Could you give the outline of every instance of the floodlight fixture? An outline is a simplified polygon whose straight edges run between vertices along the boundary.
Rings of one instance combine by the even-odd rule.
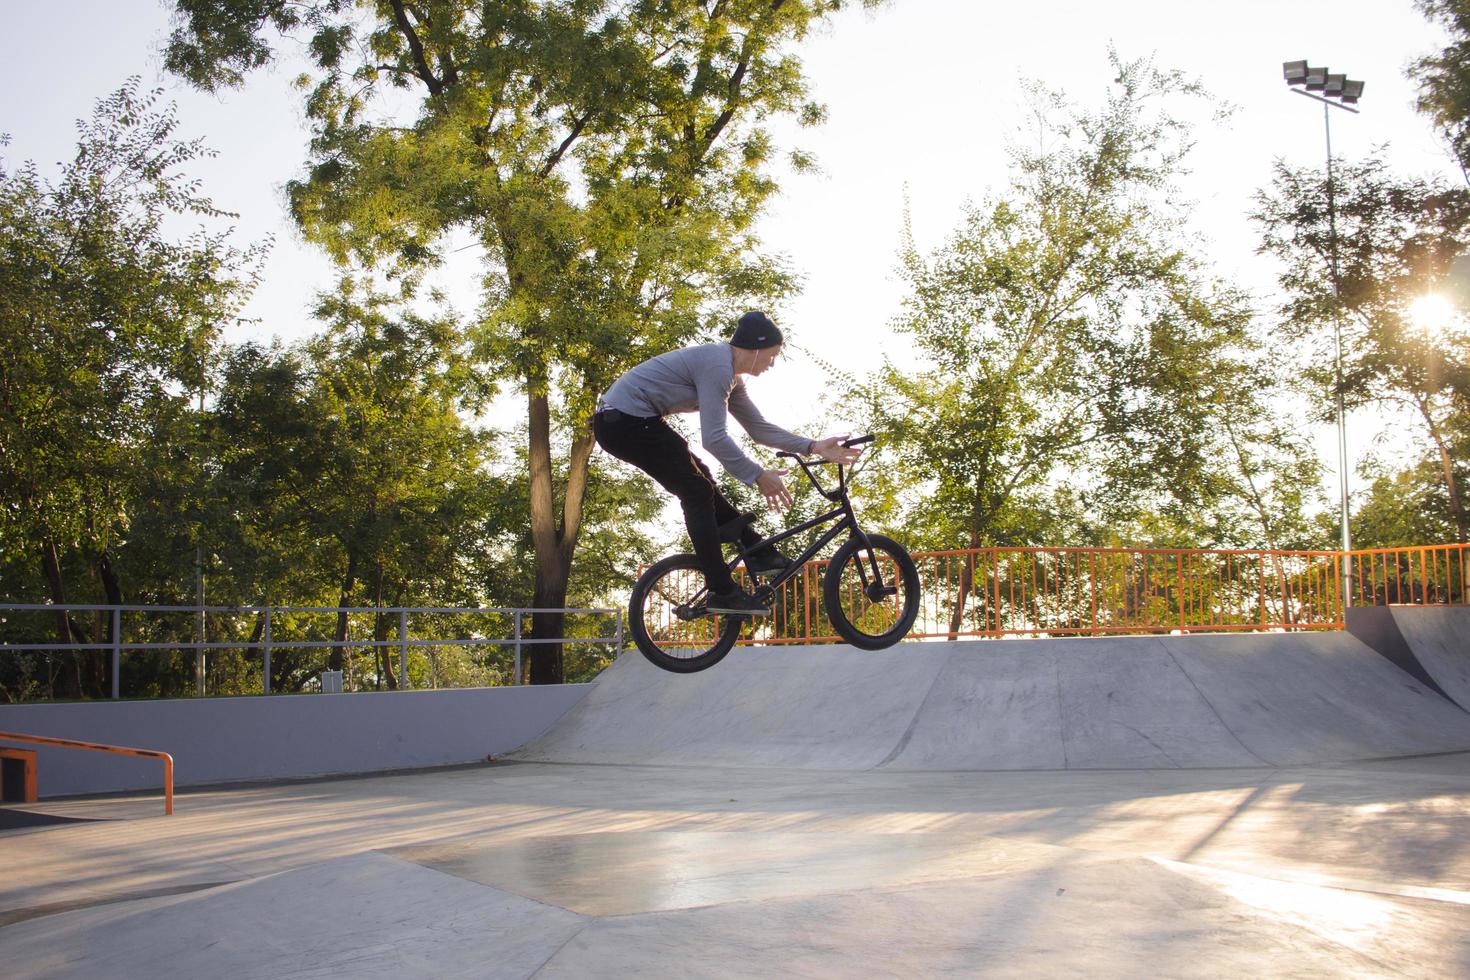
[[[1360,100],[1364,89],[1364,82],[1349,78],[1344,73],[1334,73],[1324,66],[1313,66],[1305,60],[1283,62],[1283,77],[1287,85],[1302,95],[1354,113],[1358,112],[1353,106]]]

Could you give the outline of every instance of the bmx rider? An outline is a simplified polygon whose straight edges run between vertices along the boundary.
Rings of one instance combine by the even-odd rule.
[[[780,354],[784,336],[766,314],[755,310],[742,315],[730,340],[669,351],[639,364],[620,377],[601,398],[592,424],[596,441],[606,452],[643,470],[680,501],[690,538],[706,577],[709,613],[768,616],[771,610],[736,585],[721,551],[719,528],[741,516],[719,490],[707,466],[691,452],[686,441],[663,420],[667,414],[699,412],[702,446],[735,478],[760,490],[772,510],[781,511],[793,502],[782,469],[766,469],[746,455],[727,431],[727,418],[732,415],[756,443],[789,452],[820,456],[832,462],[851,463],[859,457],[861,449],[841,446],[842,435],[816,440],[796,435],[765,420],[746,391],[742,376],[758,376],[770,368]],[[750,574],[776,574],[789,565],[789,560],[769,546],[748,556],[745,563]],[[747,548],[760,542],[762,536],[747,522],[739,533]]]

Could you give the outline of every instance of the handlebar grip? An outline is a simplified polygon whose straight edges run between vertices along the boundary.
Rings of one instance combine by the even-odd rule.
[[[866,443],[874,442],[875,437],[872,433],[852,438],[841,443],[842,447],[851,447]]]

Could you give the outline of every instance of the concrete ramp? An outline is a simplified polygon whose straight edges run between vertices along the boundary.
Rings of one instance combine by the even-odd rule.
[[[10,977],[116,980],[120,978],[353,978],[357,980],[529,977],[586,924],[584,916],[377,853],[365,853],[182,895],[118,902],[24,921],[0,931],[0,954]]]
[[[662,672],[631,650],[600,676],[587,696],[545,734],[508,756],[523,761],[694,766],[967,771],[990,770],[1202,768],[1300,765],[1470,750],[1470,715],[1345,632],[909,643],[877,653],[840,646],[739,648],[712,670],[686,676]]]
[[[918,644],[876,654],[841,646],[736,649],[716,667],[696,674],[674,675],[654,667],[634,649],[627,652],[597,678],[591,691],[544,735],[508,756],[518,760],[667,765],[760,766],[827,769],[868,769],[880,764],[900,741],[947,659],[946,650]]]
[[[1389,613],[1412,654],[1424,671],[1448,696],[1461,706],[1470,711],[1470,606],[1425,606],[1421,607],[1388,607]]]

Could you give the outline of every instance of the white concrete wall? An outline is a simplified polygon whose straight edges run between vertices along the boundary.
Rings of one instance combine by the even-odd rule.
[[[11,705],[0,706],[0,730],[167,751],[175,758],[177,786],[235,781],[280,779],[469,763],[508,752],[542,733],[586,694],[588,685],[342,694]],[[161,761],[68,749],[28,746],[38,750],[38,793],[44,797],[161,787]]]

